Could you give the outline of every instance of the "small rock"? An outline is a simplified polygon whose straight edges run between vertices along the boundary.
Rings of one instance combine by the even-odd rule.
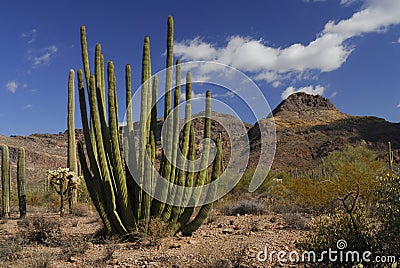
[[[198,244],[198,241],[194,240],[190,240],[189,239],[188,244]]]
[[[120,262],[116,259],[111,259],[106,262],[108,265],[113,265],[111,266],[115,265],[118,265],[119,263]]]
[[[78,261],[77,257],[73,256],[71,256],[68,260],[69,262],[74,263]]]
[[[269,221],[272,223],[274,223],[278,220],[277,219],[276,217],[272,217],[272,219],[271,217]]]
[[[238,225],[237,225],[232,228],[235,230],[240,230],[242,228]]]
[[[234,230],[233,228],[225,228],[227,229],[223,229],[222,232],[224,234],[231,234],[235,231]]]
[[[222,228],[223,227],[222,223],[220,223],[216,226],[219,228]]]
[[[234,220],[230,220],[229,223],[230,225],[234,225]]]

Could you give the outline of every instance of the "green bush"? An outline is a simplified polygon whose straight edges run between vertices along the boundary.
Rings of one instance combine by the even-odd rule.
[[[400,258],[400,187],[400,176],[393,172],[390,172],[379,178],[379,187],[377,193],[379,200],[378,204],[379,218],[382,224],[378,235],[378,241],[382,253],[396,255]]]
[[[331,153],[323,160],[323,164],[313,173],[319,176],[307,176],[298,178],[290,177],[284,177],[281,184],[276,184],[269,190],[272,196],[276,199],[281,212],[304,212],[316,214],[327,213],[332,213],[338,206],[338,198],[344,193],[358,185],[360,188],[360,200],[369,208],[374,207],[377,201],[376,190],[379,182],[377,178],[380,174],[383,174],[386,167],[384,162],[377,160],[376,154],[372,151],[364,147],[349,147],[341,151],[336,151]]]

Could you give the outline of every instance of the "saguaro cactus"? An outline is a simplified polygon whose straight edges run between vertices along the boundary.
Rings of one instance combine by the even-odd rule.
[[[68,125],[68,146],[67,161],[67,165],[68,169],[78,175],[78,169],[77,165],[76,152],[75,129],[74,116],[75,109],[74,108],[75,97],[74,99],[74,89],[75,91],[74,82],[74,77],[75,75],[74,70],[70,70],[69,74],[68,87],[68,119],[67,117]],[[77,196],[78,192],[77,189],[72,188],[68,196],[70,197],[68,201],[69,207],[69,211],[71,214],[73,210],[73,206],[77,201]]]
[[[4,145],[3,144],[2,151],[2,209],[1,216],[6,219],[9,218],[10,214],[10,175],[9,154],[9,150],[8,146]]]
[[[139,223],[147,223],[150,217],[158,218],[170,224],[171,233],[181,231],[185,234],[190,234],[201,225],[211,208],[211,204],[203,205],[194,216],[194,207],[188,207],[188,203],[197,204],[199,191],[177,190],[172,185],[200,187],[209,182],[216,180],[221,172],[221,141],[217,138],[217,153],[214,161],[212,175],[208,178],[207,166],[210,149],[211,103],[211,94],[207,91],[206,114],[204,129],[204,136],[206,140],[202,156],[202,170],[195,175],[193,163],[195,153],[194,132],[190,122],[191,116],[191,107],[190,100],[192,93],[191,74],[187,73],[185,114],[186,122],[181,142],[179,139],[179,115],[176,111],[180,101],[180,66],[178,60],[176,66],[173,65],[173,19],[169,16],[168,24],[164,116],[164,126],[166,135],[159,172],[165,179],[154,182],[155,175],[153,168],[156,152],[158,78],[151,79],[150,40],[147,35],[144,40],[142,66],[142,78],[139,141],[136,147],[132,118],[132,108],[129,104],[132,93],[131,71],[129,65],[126,66],[126,90],[127,124],[122,141],[118,121],[118,104],[116,96],[116,82],[113,62],[108,62],[108,121],[105,117],[106,108],[102,98],[105,94],[105,87],[101,85],[99,76],[104,72],[101,62],[95,61],[95,74],[91,74],[88,58],[85,26],[81,27],[82,54],[85,72],[78,70],[78,83],[81,117],[86,147],[78,141],[78,153],[85,181],[92,200],[109,234],[126,234],[137,229]],[[172,99],[172,81],[174,66],[176,71],[176,86],[174,93],[174,110],[171,109]],[[159,201],[151,196],[148,191],[155,183],[155,191],[166,203]],[[206,194],[211,200],[216,191],[215,183]],[[96,59],[100,52],[99,44],[96,48]],[[189,171],[177,167],[189,166]],[[88,96],[89,109],[87,109],[87,96]],[[187,165],[187,158],[192,161]],[[139,153],[134,150],[137,146]],[[165,180],[171,183],[166,185]],[[193,215],[195,220],[190,221]],[[125,156],[124,162],[121,155]]]
[[[18,194],[19,206],[20,218],[25,218],[26,214],[26,202],[25,183],[26,179],[25,158],[25,151],[23,147],[20,147],[18,151],[17,173],[17,186]]]

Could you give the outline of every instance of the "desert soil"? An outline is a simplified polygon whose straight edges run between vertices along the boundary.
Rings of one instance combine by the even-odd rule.
[[[9,250],[10,257],[0,256],[1,267],[128,267],[295,267],[295,265],[277,263],[276,259],[272,262],[261,262],[257,260],[257,253],[263,250],[267,246],[269,252],[273,251],[277,252],[282,250],[288,252],[296,249],[295,243],[305,237],[307,231],[290,229],[281,215],[246,215],[226,216],[214,210],[205,223],[190,237],[175,236],[159,239],[143,238],[138,241],[124,241],[115,239],[103,241],[93,238],[94,234],[100,230],[102,225],[96,213],[92,212],[83,217],[69,216],[60,219],[57,213],[47,213],[43,216],[48,220],[55,220],[61,224],[61,230],[59,242],[52,242],[47,245],[32,243],[26,243],[26,237],[21,237],[21,221],[16,219],[2,221],[0,225],[0,248],[3,255]],[[25,222],[44,215],[36,213],[29,215]],[[22,242],[17,239],[18,234]]]

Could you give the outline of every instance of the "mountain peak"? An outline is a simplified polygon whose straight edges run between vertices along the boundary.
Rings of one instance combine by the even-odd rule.
[[[336,107],[332,103],[330,100],[319,95],[311,95],[303,92],[299,92],[290,95],[287,99],[283,100],[273,111],[274,116],[281,112],[302,112],[312,110],[316,111],[317,110],[329,110],[338,111]]]

